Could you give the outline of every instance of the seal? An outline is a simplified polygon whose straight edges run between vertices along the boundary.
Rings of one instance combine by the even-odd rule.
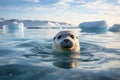
[[[60,33],[59,31],[55,37],[54,36],[53,43],[53,51],[56,56],[68,56],[73,58],[78,57],[79,57],[80,53],[80,44],[78,38],[78,37],[74,32],[70,31],[60,31]]]

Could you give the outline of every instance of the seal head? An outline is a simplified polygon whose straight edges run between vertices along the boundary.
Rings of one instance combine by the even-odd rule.
[[[67,54],[67,52],[69,56],[70,53],[73,54],[73,52],[80,52],[80,47],[78,37],[74,32],[70,31],[62,31],[60,32],[54,37],[53,42],[53,48],[54,52],[62,54],[60,53],[64,53]]]

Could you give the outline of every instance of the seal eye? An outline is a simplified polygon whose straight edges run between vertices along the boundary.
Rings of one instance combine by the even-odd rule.
[[[59,39],[63,37],[60,35],[56,38]]]
[[[70,35],[71,38],[74,39],[74,35]]]

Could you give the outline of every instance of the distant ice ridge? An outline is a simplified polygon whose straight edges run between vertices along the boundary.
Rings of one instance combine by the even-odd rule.
[[[120,24],[114,24],[109,30],[109,31],[114,32],[120,32]]]
[[[3,28],[3,25],[7,25],[12,22],[16,22],[14,21],[19,22],[23,22],[24,26],[29,29],[30,28],[39,29],[43,28],[41,29],[48,29],[50,28],[55,29],[59,29],[57,28],[61,29],[59,28],[65,28],[69,29],[74,28],[72,29],[76,28],[74,29],[78,28],[76,29],[80,28],[78,26],[74,26],[74,25],[63,22],[47,21],[48,20],[44,21],[46,20],[25,20],[13,19],[9,19],[9,20],[2,18],[0,18],[0,28]]]
[[[24,35],[24,28],[25,30],[24,25],[22,22],[18,22],[14,21],[15,22],[12,22],[8,24],[3,26],[3,33],[6,34],[15,34],[16,36],[20,36]]]
[[[50,28],[55,29],[58,28],[56,29],[60,28],[58,29],[63,28],[78,28],[78,27],[71,24],[65,23],[66,22],[61,22],[47,21],[33,20],[23,20],[23,24],[24,22],[25,27],[30,28],[44,28],[42,29],[46,28],[44,29],[48,28],[49,29]]]
[[[79,27],[80,27],[82,32],[86,32],[99,33],[103,33],[107,32],[108,28],[108,26],[105,21],[95,21],[93,22],[84,22],[79,25]]]
[[[66,26],[66,28],[70,27],[68,28],[72,27],[76,27],[74,26],[73,25],[61,22],[52,22],[48,21],[50,22],[45,23],[47,24],[41,25],[38,27],[45,28],[45,27],[52,28],[65,28]]]

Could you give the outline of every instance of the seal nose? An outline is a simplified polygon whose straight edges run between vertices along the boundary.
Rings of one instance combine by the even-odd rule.
[[[69,42],[71,40],[67,39],[64,39],[64,42]]]
[[[73,45],[73,43],[68,39],[64,39],[60,44],[62,48],[71,48]]]

